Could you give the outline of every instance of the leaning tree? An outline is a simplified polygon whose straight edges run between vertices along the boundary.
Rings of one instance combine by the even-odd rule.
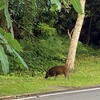
[[[71,39],[70,44],[68,55],[65,65],[69,70],[69,71],[74,69],[74,65],[76,52],[79,38],[81,31],[81,30],[83,23],[85,15],[85,4],[86,0],[80,0],[81,5],[82,9],[82,14],[78,14],[77,20],[75,25]]]

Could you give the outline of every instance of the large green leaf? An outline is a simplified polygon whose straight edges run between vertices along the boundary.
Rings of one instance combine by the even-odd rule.
[[[80,0],[70,0],[71,3],[76,11],[77,12],[80,14],[82,14],[83,13],[81,5]]]
[[[57,10],[61,10],[61,4],[59,0],[51,0],[51,4],[54,6],[51,7],[54,7],[50,9],[54,11],[55,8],[55,12]],[[56,5],[56,6],[55,7],[55,5]]]
[[[12,35],[10,33],[6,33],[1,27],[0,30],[0,34],[1,32],[0,37],[3,41],[10,53],[12,53],[11,47],[18,51],[22,52],[23,51],[22,48],[19,43],[16,39],[12,38]]]
[[[53,5],[50,10],[53,12],[55,12],[57,9],[57,5]]]
[[[9,1],[5,0],[4,1],[6,5],[5,9],[4,10],[5,15],[7,23],[8,29],[10,29],[10,30],[12,34],[13,39],[14,38],[14,34],[13,30],[12,21],[10,17],[10,15],[8,9],[8,2]]]
[[[1,44],[0,47],[0,59],[2,67],[2,69],[5,75],[6,74],[9,72],[9,64],[7,55],[6,55],[2,46]]]
[[[0,29],[0,43],[4,44],[7,48],[7,50],[11,53],[15,54],[24,67],[28,68],[28,66],[27,65],[21,57],[16,51],[22,51],[22,49],[20,45],[16,39],[12,38],[11,34],[10,33],[6,33],[1,27]],[[4,50],[1,44],[0,47],[0,59],[2,66],[3,71],[5,74],[8,73],[9,69],[8,65],[9,65],[8,59],[6,53],[5,55]]]
[[[12,38],[11,34],[9,32],[7,35],[7,32],[4,36],[5,38],[12,47],[16,50],[22,52],[23,51],[20,45],[16,39]]]
[[[28,69],[28,66],[27,65],[19,54],[13,49],[13,51],[14,53],[23,65],[25,67]]]
[[[13,53],[12,48],[8,45],[8,41],[6,40],[2,34],[0,34],[0,38],[3,44],[5,44],[5,45],[7,49],[10,53]]]

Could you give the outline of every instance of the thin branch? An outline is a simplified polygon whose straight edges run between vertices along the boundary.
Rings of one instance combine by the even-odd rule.
[[[69,38],[71,39],[72,37],[72,33],[73,35],[74,27],[70,33],[68,28],[68,30],[67,30]]]

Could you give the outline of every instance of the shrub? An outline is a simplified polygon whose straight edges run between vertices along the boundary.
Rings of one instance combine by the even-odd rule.
[[[24,58],[28,65],[30,69],[35,71],[34,73],[38,72],[42,72],[41,73],[45,71],[50,67],[55,66],[53,65],[58,65],[64,63],[65,63],[66,54],[67,54],[68,45],[69,41],[68,43],[67,38],[59,36],[49,36],[49,37],[45,39],[46,38],[42,38],[38,40],[31,40],[33,41],[27,40],[29,41],[23,40],[22,39],[21,44],[24,50],[23,58]]]

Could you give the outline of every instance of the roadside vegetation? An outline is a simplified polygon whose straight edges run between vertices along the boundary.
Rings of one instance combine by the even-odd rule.
[[[82,30],[77,30],[76,33],[75,34],[73,30],[78,17],[78,13],[82,14],[81,4],[80,4],[79,0],[75,1],[75,0],[68,0],[7,0],[1,0],[0,3],[0,97],[5,96],[10,96],[23,94],[34,93],[39,93],[56,91],[79,88],[84,87],[96,86],[100,84],[100,20],[99,22],[100,16],[100,10],[99,12],[100,4],[99,0],[92,1],[94,0],[87,0],[86,3],[85,16],[84,23],[80,23],[83,24]],[[75,67],[76,71],[69,73],[69,80],[62,75],[58,76],[57,79],[53,77],[46,79],[44,78],[47,70],[52,67],[58,65],[69,65],[66,67],[74,67],[74,61],[68,61],[71,63],[69,64],[66,63],[68,57],[69,51],[72,52],[72,48],[75,55],[76,53],[75,63]],[[72,36],[76,38],[73,39],[78,41],[72,42],[73,44],[71,50],[69,50],[70,44],[71,44]],[[79,40],[74,36],[77,32],[78,31],[80,35]],[[78,48],[74,44],[78,42]],[[76,2],[79,6],[77,8]],[[74,56],[72,53],[72,58],[74,58]],[[75,50],[73,47],[75,46]],[[86,1],[82,0],[80,1]]]
[[[30,73],[31,72],[26,71],[26,73],[24,72],[20,72],[20,74],[11,73],[5,76],[0,75],[0,96],[6,96],[11,95],[9,96],[16,95],[30,93],[38,93],[54,91],[65,90],[75,88],[86,87],[95,86],[100,84],[100,50],[94,50],[93,48],[89,47],[86,48],[82,43],[79,43],[77,54],[75,65],[76,71],[75,73],[70,73],[69,75],[70,79],[68,81],[67,77],[66,80],[63,75],[57,77],[57,79],[56,79],[53,77],[49,79],[45,79],[45,71],[38,73],[36,73],[40,71],[35,72],[35,74],[33,78]],[[63,64],[63,62],[58,63],[57,61],[56,64],[48,64],[49,67],[53,67],[52,66],[57,64]],[[47,66],[47,62],[43,67]],[[37,60],[37,64],[38,62],[40,60]],[[48,51],[49,53],[49,50]]]

